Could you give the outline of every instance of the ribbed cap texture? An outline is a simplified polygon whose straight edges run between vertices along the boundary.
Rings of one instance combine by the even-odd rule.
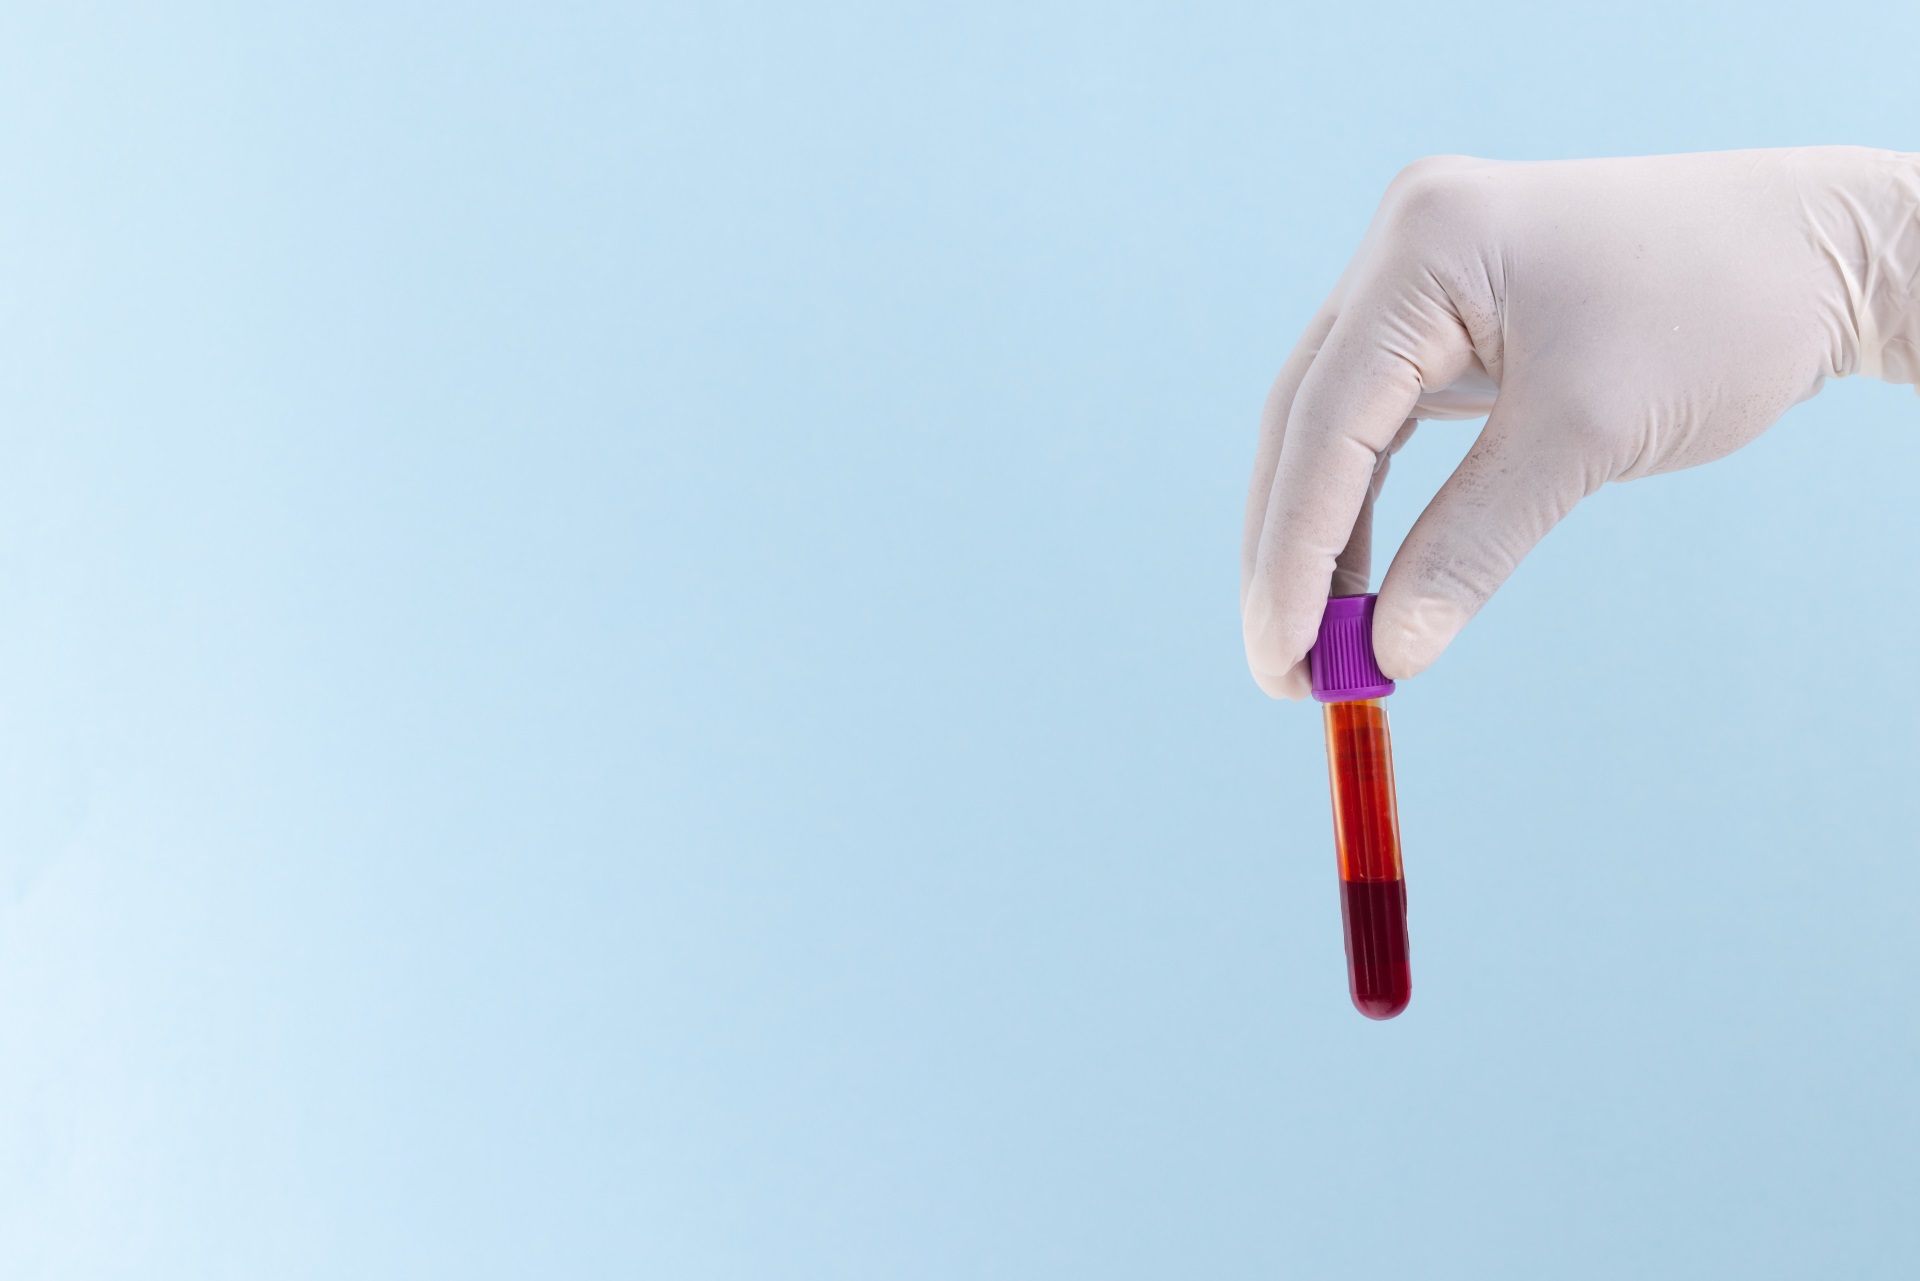
[[[1309,654],[1313,698],[1324,703],[1386,697],[1394,692],[1395,684],[1383,675],[1375,660],[1371,635],[1376,595],[1329,598],[1316,641]]]

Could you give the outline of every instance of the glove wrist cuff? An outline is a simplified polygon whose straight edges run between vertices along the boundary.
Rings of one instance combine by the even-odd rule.
[[[1859,354],[1854,373],[1891,382],[1920,385],[1920,153],[1870,152],[1861,187],[1850,202],[1865,251],[1858,274],[1846,272],[1859,342]]]

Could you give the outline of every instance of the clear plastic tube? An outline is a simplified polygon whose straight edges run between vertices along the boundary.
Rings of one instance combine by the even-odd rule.
[[[1370,1019],[1389,1019],[1405,1010],[1411,997],[1405,885],[1401,857],[1390,737],[1384,700],[1376,698],[1325,703],[1324,714],[1350,991],[1354,1006]]]

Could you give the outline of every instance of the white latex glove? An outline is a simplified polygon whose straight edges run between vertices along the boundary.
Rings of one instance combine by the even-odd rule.
[[[1392,183],[1354,259],[1280,373],[1266,404],[1249,495],[1242,555],[1242,610],[1247,657],[1257,682],[1271,695],[1298,699],[1309,691],[1304,660],[1328,597],[1368,590],[1371,507],[1389,457],[1421,418],[1489,417],[1471,450],[1414,525],[1382,582],[1373,628],[1378,662],[1388,677],[1409,678],[1430,664],[1551,527],[1604,483],[1697,465],[1738,450],[1830,378],[1860,374],[1920,383],[1920,155],[1838,147],[1587,161],[1510,164],[1447,156],[1414,163]]]

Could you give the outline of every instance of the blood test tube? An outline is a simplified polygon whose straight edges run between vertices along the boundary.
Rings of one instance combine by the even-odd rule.
[[[1350,992],[1354,1006],[1370,1019],[1390,1019],[1408,1007],[1411,991],[1405,895],[1388,719],[1384,700],[1395,688],[1375,663],[1371,638],[1374,595],[1331,598],[1309,657],[1313,694],[1323,705]]]

